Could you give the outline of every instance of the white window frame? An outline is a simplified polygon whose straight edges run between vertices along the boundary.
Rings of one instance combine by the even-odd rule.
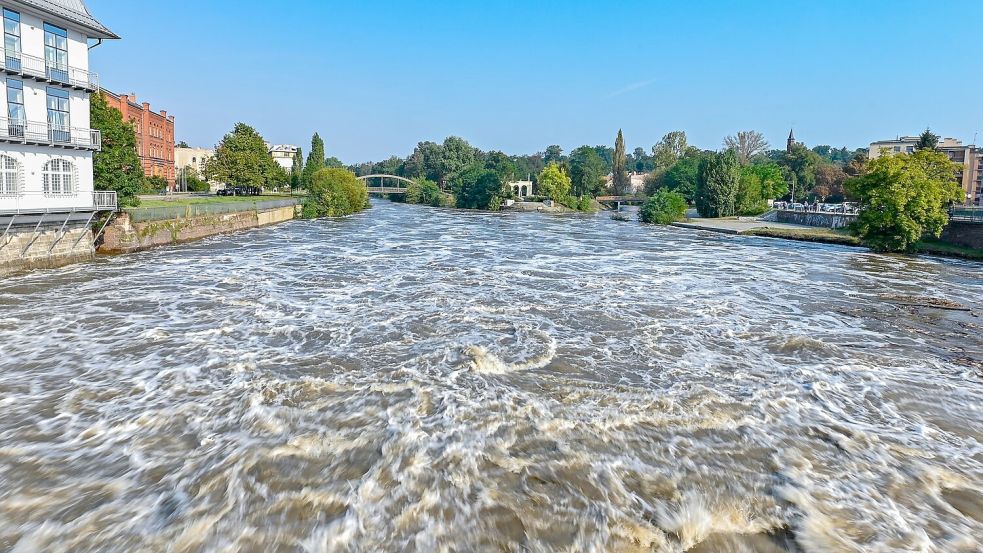
[[[67,196],[76,195],[78,188],[78,173],[76,164],[67,159],[59,158],[55,158],[48,161],[43,167],[43,190],[45,195],[50,196]],[[57,183],[57,191],[55,186]]]
[[[4,154],[0,154],[0,196],[16,196],[20,194],[22,189],[22,165],[18,160],[11,156]]]

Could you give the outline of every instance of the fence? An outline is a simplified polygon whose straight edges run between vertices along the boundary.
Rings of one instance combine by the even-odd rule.
[[[128,208],[124,210],[129,216],[132,222],[144,222],[175,219],[190,218],[207,215],[213,215],[251,211],[264,211],[297,205],[301,201],[292,197],[288,199],[264,200],[251,200],[205,203],[196,203],[162,207],[142,208]]]
[[[950,208],[949,216],[951,220],[956,221],[964,222],[983,223],[983,207],[955,207]]]

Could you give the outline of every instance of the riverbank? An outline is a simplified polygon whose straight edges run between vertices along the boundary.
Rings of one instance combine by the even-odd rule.
[[[190,198],[182,201],[169,201],[163,206],[146,206],[125,209],[115,217],[106,229],[102,241],[97,248],[98,253],[127,253],[165,245],[191,241],[219,234],[280,223],[297,217],[300,199],[288,198],[257,200],[241,198],[237,201],[230,199],[219,201],[194,201]]]
[[[672,224],[676,227],[738,235],[765,237],[790,240],[862,247],[861,240],[844,229],[832,229],[735,218],[723,219],[704,219],[700,218]],[[916,247],[916,253],[959,258],[983,262],[983,249],[973,248],[940,240],[930,239],[921,241]]]

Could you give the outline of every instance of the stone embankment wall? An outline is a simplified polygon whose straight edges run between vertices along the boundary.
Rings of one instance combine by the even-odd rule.
[[[49,224],[45,223],[35,232],[36,224],[30,225],[12,226],[5,238],[0,239],[0,277],[28,270],[46,268],[54,268],[78,262],[92,259],[94,255],[93,240],[93,232],[83,221],[71,221],[62,232],[61,222]],[[0,224],[0,234],[7,227]]]
[[[783,223],[803,225],[816,227],[835,228],[844,228],[856,221],[857,216],[852,214],[813,212],[790,211],[778,210],[776,220]]]
[[[293,219],[297,213],[298,204],[266,209],[256,209],[215,214],[207,213],[167,219],[136,221],[137,217],[125,212],[118,214],[116,218],[106,229],[103,240],[98,249],[99,253],[126,253],[164,245],[190,241],[218,234],[273,224]]]
[[[979,223],[958,221],[951,221],[948,226],[944,229],[940,240],[965,247],[983,249],[983,223]]]

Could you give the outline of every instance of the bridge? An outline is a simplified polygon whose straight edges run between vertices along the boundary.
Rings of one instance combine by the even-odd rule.
[[[356,177],[362,181],[370,194],[406,194],[407,186],[414,182],[410,179],[394,175],[384,174],[373,174]],[[375,180],[379,181],[377,185],[372,185]],[[392,181],[387,187],[387,180]]]
[[[616,208],[620,208],[621,205],[639,205],[644,203],[644,199],[636,196],[619,196],[612,195],[608,196],[598,196],[595,198],[597,202],[602,203],[614,204]]]

